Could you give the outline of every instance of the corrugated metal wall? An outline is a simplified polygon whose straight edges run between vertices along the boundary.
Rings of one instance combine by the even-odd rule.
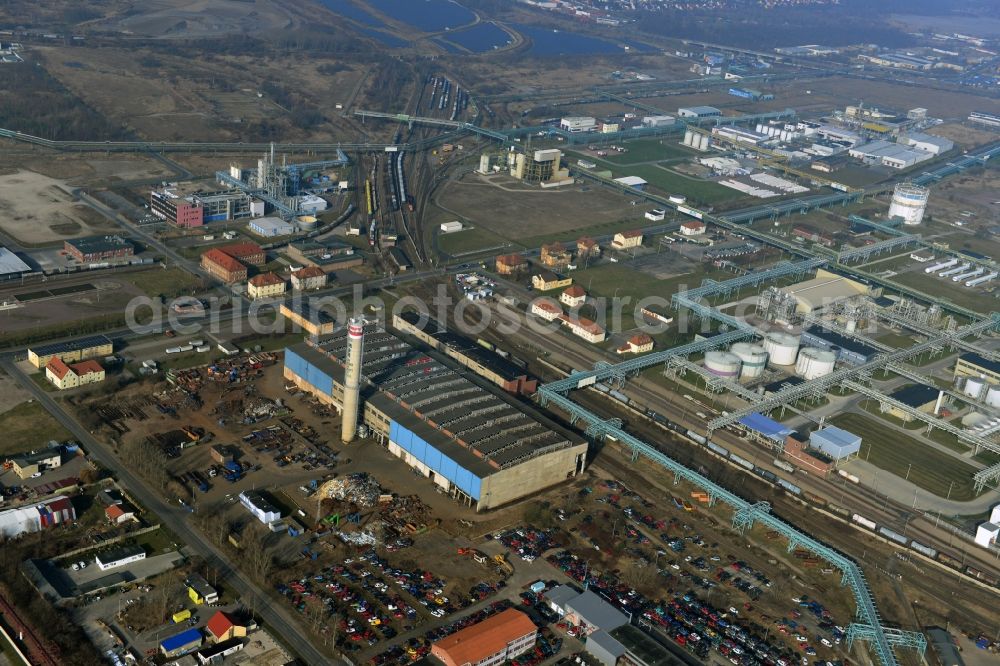
[[[439,475],[444,477],[469,496],[478,501],[480,497],[481,479],[477,476],[460,465],[405,427],[394,421],[390,423],[390,440]]]
[[[333,381],[331,377],[321,370],[297,354],[289,347],[285,352],[285,367],[313,386],[318,390],[328,395],[332,395]]]

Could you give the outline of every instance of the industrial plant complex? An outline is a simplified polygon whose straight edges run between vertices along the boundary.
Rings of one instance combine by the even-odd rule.
[[[734,3],[378,1],[229,4],[206,0],[196,13],[161,2],[120,13],[100,5],[0,9],[0,126],[0,316],[1,537],[10,574],[0,588],[0,643],[10,664],[406,666],[660,666],[731,663],[735,666],[978,665],[1000,653],[994,617],[1000,582],[1000,119],[993,104],[1000,81],[1000,42],[971,23],[982,2],[929,17],[878,7],[861,17],[828,0],[777,0],[755,8]],[[797,21],[829,41],[797,34]],[[719,43],[696,40],[693,25]]]

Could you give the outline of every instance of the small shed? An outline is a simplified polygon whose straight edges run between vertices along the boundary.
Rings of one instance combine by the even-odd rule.
[[[832,426],[813,431],[810,437],[810,443],[812,447],[826,454],[835,460],[840,460],[859,453],[862,440],[861,437],[842,429]]]

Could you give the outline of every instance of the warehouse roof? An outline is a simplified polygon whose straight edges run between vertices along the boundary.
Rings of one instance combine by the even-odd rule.
[[[511,641],[536,631],[536,626],[526,614],[514,608],[510,608],[437,641],[434,645],[434,649],[446,652],[454,664],[474,664],[503,650]]]
[[[567,602],[579,596],[580,592],[573,588],[567,585],[560,585],[545,593],[546,597],[550,603],[562,609]]]
[[[961,355],[959,359],[969,364],[974,365],[990,372],[1000,374],[1000,362],[990,360],[974,352],[969,352]]]
[[[618,641],[631,653],[637,657],[647,666],[677,666],[681,661],[668,649],[643,631],[632,625],[624,625],[610,632],[612,638]]]
[[[527,375],[521,367],[472,341],[458,334],[442,329],[436,321],[428,319],[427,324],[423,329],[430,335],[443,345],[458,352],[505,379],[517,379]],[[410,310],[399,315],[403,320],[412,325],[417,326],[421,316]]]
[[[132,546],[123,546],[96,554],[96,558],[100,563],[108,564],[120,561],[130,557],[145,553],[145,549],[141,546],[136,545]]]
[[[613,657],[618,658],[625,654],[626,650],[625,646],[604,630],[597,630],[586,637],[586,644],[588,651],[594,645]]]
[[[65,243],[85,254],[112,252],[122,248],[133,248],[132,243],[124,237],[115,235],[108,235],[104,236],[95,236],[71,239],[66,239]]]
[[[868,293],[868,289],[860,283],[838,275],[818,277],[785,287],[782,291],[795,297],[797,301],[812,308],[818,308],[836,301]]]
[[[783,442],[788,435],[793,433],[792,429],[759,413],[752,413],[739,419],[739,423],[747,428],[756,432],[769,439],[779,442]]]
[[[31,348],[30,351],[39,356],[44,356],[78,351],[111,344],[111,340],[104,335],[99,335],[73,340],[54,343]]]
[[[850,432],[834,426],[828,426],[812,432],[810,440],[814,443],[818,440],[823,443],[832,445],[838,448],[849,448],[861,442],[861,437]]]
[[[363,399],[440,450],[470,472],[484,476],[542,454],[573,445],[569,438],[536,413],[526,411],[523,405],[513,406],[506,397],[471,380],[445,364],[415,349],[403,340],[384,330],[367,327],[362,363]],[[341,386],[344,381],[344,367],[340,359],[346,358],[347,334],[345,327],[318,345],[303,343],[289,347],[287,351],[298,355]]]
[[[628,623],[628,617],[590,590],[586,590],[577,597],[568,601],[565,605],[567,613],[573,613],[589,626],[609,631]]]
[[[0,247],[0,275],[7,275],[19,273],[30,272],[31,268],[15,254],[5,247]]]
[[[647,184],[646,180],[640,177],[636,176],[626,176],[613,179],[617,182],[630,187],[637,187],[642,186]]]
[[[192,628],[168,638],[159,643],[161,647],[164,651],[171,652],[196,642],[200,643],[203,639],[201,632],[198,628]]]
[[[889,397],[915,409],[937,400],[940,392],[938,388],[920,384],[916,384],[901,388],[890,394]]]

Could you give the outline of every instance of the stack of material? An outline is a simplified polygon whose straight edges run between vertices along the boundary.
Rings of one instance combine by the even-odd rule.
[[[431,509],[416,495],[400,497],[391,497],[387,502],[381,502],[379,516],[385,526],[398,534],[402,534],[406,531],[413,532],[423,531],[431,517]]]
[[[371,508],[375,506],[383,491],[376,480],[365,473],[356,473],[327,482],[324,486],[326,497],[333,499],[351,502],[362,508]]]
[[[342,532],[337,532],[336,534],[344,543],[359,546],[374,546],[377,540],[372,532],[367,530],[365,531],[348,533]]]

